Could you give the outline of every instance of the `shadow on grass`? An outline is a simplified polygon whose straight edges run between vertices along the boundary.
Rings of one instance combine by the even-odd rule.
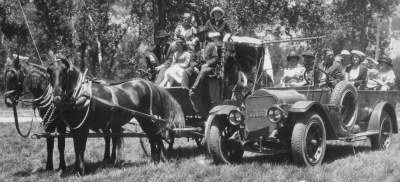
[[[205,153],[206,152],[204,147],[200,147],[195,146],[191,147],[182,147],[174,148],[170,151],[168,151],[168,155],[167,153],[169,159],[187,159],[197,157],[201,155],[204,155]]]
[[[355,146],[348,144],[350,145],[327,145],[326,152],[324,158],[323,163],[331,163],[339,159],[340,159],[352,156],[362,152],[371,151],[371,147],[369,146]],[[243,160],[243,163],[269,163],[281,165],[284,164],[291,165],[295,165],[291,152],[288,153],[284,153],[269,155],[258,154],[251,156],[245,156]]]
[[[144,161],[136,161],[138,162],[126,161],[121,160],[114,164],[105,164],[101,161],[95,162],[86,162],[85,165],[86,168],[85,175],[91,175],[97,173],[97,171],[104,169],[119,169],[127,167],[137,167],[142,166],[148,164],[148,162]],[[52,175],[58,173],[60,173],[60,177],[63,178],[78,175],[78,173],[74,168],[74,164],[69,164],[66,168],[65,172],[61,172],[60,170],[47,171],[43,168],[41,168],[35,171],[32,169],[28,169],[16,172],[16,173],[12,174],[17,177],[27,177],[35,175],[39,175],[43,174]]]
[[[329,163],[334,162],[334,161],[339,159],[344,158],[355,155],[358,153],[362,152],[371,151],[371,147],[369,146],[356,146],[352,145],[348,144],[350,145],[327,145],[326,151],[323,163]]]

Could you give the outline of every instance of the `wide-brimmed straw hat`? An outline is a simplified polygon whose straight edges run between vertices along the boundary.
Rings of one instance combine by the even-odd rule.
[[[314,54],[310,51],[308,51],[304,53],[303,52],[302,57],[308,57],[314,59],[315,59],[315,58]]]
[[[292,57],[293,58],[296,58],[297,60],[297,62],[300,58],[300,56],[294,51],[290,51],[288,57],[287,55],[287,60],[290,61]]]
[[[225,15],[225,11],[221,8],[217,6],[218,7],[215,7],[211,10],[210,15],[212,17],[213,17],[213,13],[217,11],[221,12],[223,17]]]
[[[160,30],[156,32],[155,35],[156,38],[165,38],[170,36],[168,32],[165,30]]]
[[[390,66],[388,67],[393,67],[391,58],[390,58],[386,56],[381,56],[378,60],[379,63],[383,62],[388,64]]]
[[[365,53],[361,52],[363,51],[356,50],[352,50],[351,53],[356,55],[360,57],[366,57]]]
[[[350,55],[350,52],[347,50],[342,50],[340,54],[341,55]]]

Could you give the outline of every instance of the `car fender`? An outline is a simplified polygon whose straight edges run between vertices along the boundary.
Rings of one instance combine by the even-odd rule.
[[[383,110],[386,110],[391,118],[393,129],[393,133],[398,133],[398,129],[397,120],[395,112],[395,109],[387,102],[379,102],[374,108],[374,109],[371,114],[369,121],[368,128],[367,130],[370,131],[379,131],[381,115]]]
[[[209,115],[205,124],[205,142],[207,149],[208,154],[210,150],[209,149],[207,142],[209,139],[209,133],[212,123],[213,122],[214,122],[215,117],[219,116],[224,115],[228,116],[229,112],[233,110],[239,110],[239,107],[231,105],[220,105],[215,107],[210,110]]]
[[[327,139],[329,140],[333,140],[338,139],[338,137],[334,128],[331,122],[330,116],[322,104],[318,102],[314,101],[298,101],[292,105],[289,111],[289,115],[304,113],[311,111],[317,112],[322,118],[326,126]]]

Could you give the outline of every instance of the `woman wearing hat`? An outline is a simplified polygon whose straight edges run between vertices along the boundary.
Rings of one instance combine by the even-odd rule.
[[[392,64],[392,60],[388,57],[385,56],[378,59],[379,65],[379,71],[377,75],[377,78],[371,80],[376,83],[377,87],[374,89],[385,90],[389,90],[391,86],[394,86],[395,76],[394,72],[391,67],[393,66]]]
[[[193,26],[192,21],[193,23],[193,18],[191,14],[189,13],[184,13],[183,16],[182,23],[176,27],[174,34],[175,33],[174,39],[183,38],[189,46],[190,49],[193,50],[193,48],[197,40],[195,36],[197,32],[195,27]]]
[[[230,33],[231,31],[227,22],[223,20],[224,15],[225,17],[225,12],[222,8],[218,7],[214,7],[210,13],[210,17],[212,17],[206,22],[205,27],[209,32],[216,32],[220,33],[220,37],[219,41],[227,41],[228,37],[230,37]]]
[[[356,88],[360,89],[364,89],[364,88],[366,84],[368,71],[367,67],[363,64],[361,64],[366,57],[366,55],[362,52],[357,50],[353,50],[352,52],[351,50],[351,61],[350,65],[346,68],[346,72],[345,79],[352,82]]]
[[[174,54],[172,60],[173,60],[171,65],[166,71],[164,76],[164,80],[158,85],[162,86],[166,86],[169,87],[174,83],[172,82],[176,82],[180,84],[182,83],[182,73],[185,71],[183,70],[189,67],[190,55],[187,44],[186,44],[185,40],[179,38],[176,42],[176,50],[177,50]]]
[[[294,51],[291,51],[287,57],[288,65],[288,67],[284,69],[284,73],[282,78],[281,79],[280,84],[284,86],[300,86],[304,79],[303,76],[306,69],[305,68],[305,67],[299,65],[300,56]]]

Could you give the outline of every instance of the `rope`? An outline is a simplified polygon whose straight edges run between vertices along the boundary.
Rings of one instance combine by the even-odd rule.
[[[20,1],[21,0],[18,0],[19,5],[22,11],[23,16],[29,32],[31,38],[33,42],[33,44],[35,48],[37,54],[39,58],[41,65],[43,65],[43,62],[42,61],[39,53],[35,42],[33,37],[28,23],[27,20],[26,16],[22,7],[22,5]]]

